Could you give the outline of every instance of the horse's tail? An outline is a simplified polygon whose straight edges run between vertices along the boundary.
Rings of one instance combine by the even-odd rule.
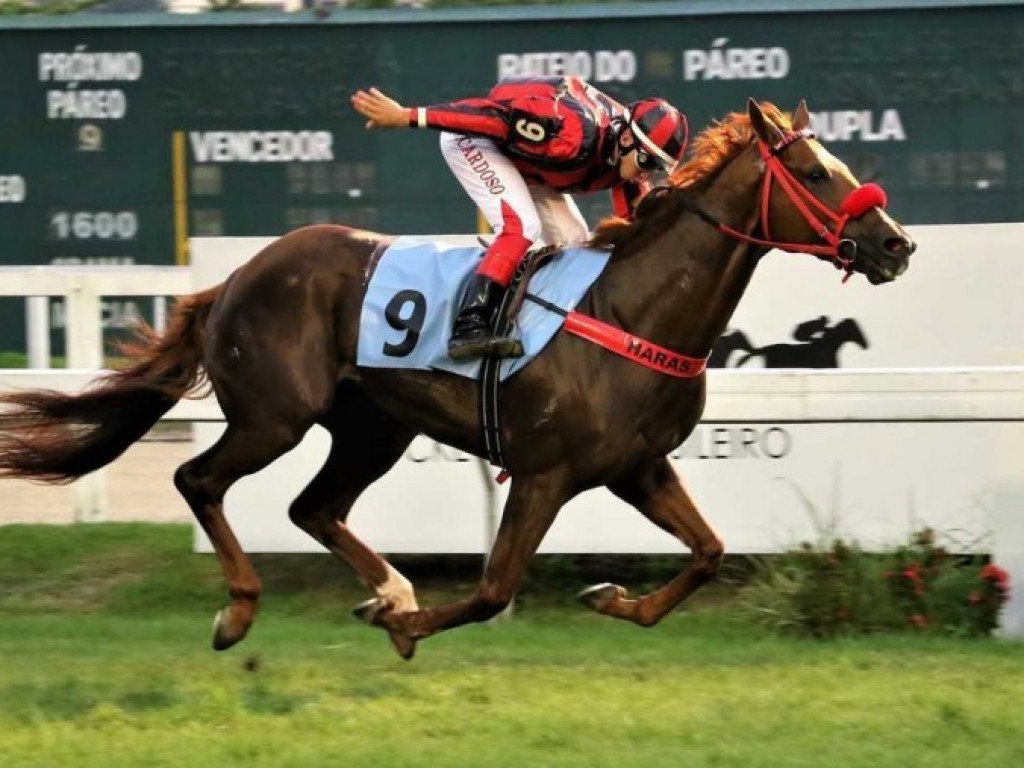
[[[180,399],[203,383],[206,375],[200,369],[203,356],[206,319],[223,286],[217,287],[179,299],[163,335],[144,325],[137,330],[135,339],[120,346],[131,362],[128,367],[101,377],[80,393],[66,393],[50,390],[30,390],[0,394],[0,471],[0,477],[24,478],[64,484],[109,464],[140,438]]]

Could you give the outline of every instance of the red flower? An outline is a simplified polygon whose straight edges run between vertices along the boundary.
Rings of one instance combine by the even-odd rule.
[[[990,563],[982,567],[980,575],[982,579],[993,582],[1002,589],[1007,589],[1009,586],[1009,575],[1006,570]]]
[[[911,565],[903,571],[903,576],[910,581],[916,583],[922,581],[916,565]]]
[[[977,590],[973,590],[968,597],[968,603],[972,605],[976,605],[983,602],[984,598],[981,592]]]

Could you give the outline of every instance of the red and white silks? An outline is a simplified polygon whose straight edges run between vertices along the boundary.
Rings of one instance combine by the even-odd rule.
[[[443,156],[456,178],[482,213],[495,233],[495,238],[476,271],[503,285],[507,285],[520,261],[533,244],[562,244],[573,245],[585,242],[589,236],[587,224],[571,196],[545,187],[528,186],[514,164],[488,139],[441,132],[440,143]]]

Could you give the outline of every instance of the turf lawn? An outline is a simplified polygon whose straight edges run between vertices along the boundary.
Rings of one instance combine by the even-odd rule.
[[[422,642],[413,662],[400,661],[383,634],[348,617],[348,608],[367,594],[327,557],[258,559],[266,584],[264,607],[250,637],[230,652],[210,651],[210,623],[225,593],[215,560],[190,553],[190,532],[185,526],[102,525],[65,527],[19,526],[0,527],[0,765],[4,768],[78,768],[390,766],[588,766],[763,766],[1024,767],[1024,643],[901,636],[819,642],[780,637],[736,618],[730,589],[719,587],[653,629],[641,629],[589,613],[573,601],[563,575],[540,569],[560,590],[532,580],[509,621],[459,629]],[[469,588],[462,572],[427,581],[423,603]]]

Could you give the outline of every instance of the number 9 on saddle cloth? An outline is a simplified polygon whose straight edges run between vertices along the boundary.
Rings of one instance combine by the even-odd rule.
[[[384,252],[371,273],[360,317],[357,364],[364,367],[443,370],[473,379],[478,377],[481,363],[479,359],[455,361],[448,356],[447,345],[463,285],[476,268],[483,253],[480,247],[455,246],[400,237]],[[607,251],[574,247],[565,249],[532,275],[528,288],[529,293],[567,311],[572,309],[605,268],[611,255]],[[523,357],[501,360],[499,376],[502,381],[523,368],[542,351],[564,322],[562,315],[532,303],[524,303],[516,321],[524,350]]]

